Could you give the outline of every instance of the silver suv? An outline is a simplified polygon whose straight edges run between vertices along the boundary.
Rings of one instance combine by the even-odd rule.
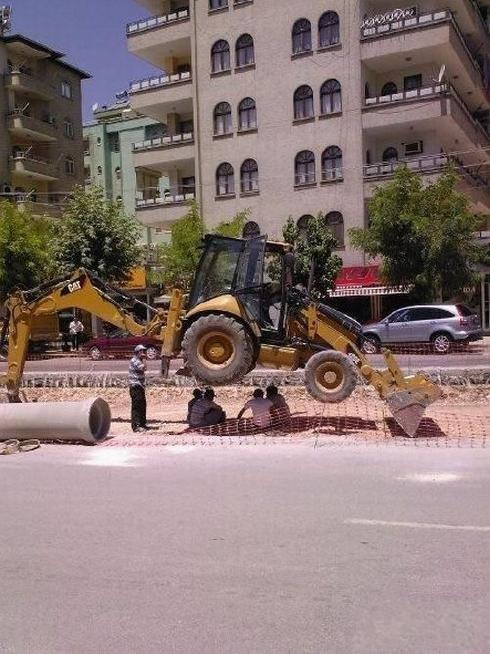
[[[445,354],[449,352],[453,343],[465,343],[482,339],[483,333],[480,324],[479,316],[464,304],[444,305],[423,305],[407,307],[395,311],[379,322],[365,325],[363,329],[364,342],[362,348],[365,353],[377,353],[382,345],[408,343],[431,343],[434,353]]]

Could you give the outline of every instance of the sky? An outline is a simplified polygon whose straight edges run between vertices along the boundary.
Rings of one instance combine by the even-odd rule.
[[[116,93],[127,89],[131,80],[146,77],[154,73],[154,69],[150,65],[127,52],[125,31],[127,22],[148,16],[146,10],[133,0],[0,0],[0,4],[11,4],[13,9],[11,33],[20,33],[65,54],[67,62],[91,74],[93,78],[82,83],[84,121],[92,120],[92,104],[110,104]]]

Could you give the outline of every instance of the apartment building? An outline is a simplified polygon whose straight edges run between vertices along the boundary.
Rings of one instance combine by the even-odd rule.
[[[18,34],[0,34],[0,71],[2,78],[0,89],[0,196],[14,201],[21,207],[26,207],[35,215],[59,216],[63,202],[76,184],[83,184],[83,149],[81,95],[81,83],[90,75],[65,62],[63,54],[55,51],[45,45]]]
[[[135,199],[138,187],[150,190],[154,194],[163,195],[164,189],[168,187],[168,180],[152,170],[141,167],[136,171],[133,160],[133,151],[143,148],[144,144],[166,136],[166,126],[152,119],[137,113],[131,108],[126,94],[122,94],[112,105],[95,105],[93,109],[93,120],[83,126],[84,146],[84,170],[85,186],[97,185],[102,187],[107,198],[121,200],[128,215],[135,215]],[[165,232],[146,227],[142,234],[142,243],[160,242],[165,235]]]
[[[489,115],[490,81],[489,0],[435,0],[405,7],[386,0],[321,0],[276,2],[269,0],[137,0],[152,16],[126,26],[129,51],[163,70],[161,75],[131,83],[131,106],[139,112],[169,125],[165,143],[156,141],[135,153],[135,166],[169,176],[169,188],[165,197],[143,189],[137,203],[137,217],[151,228],[166,229],[181,215],[186,198],[197,196],[208,226],[247,207],[264,232],[276,237],[289,216],[300,222],[321,211],[325,215],[326,227],[333,231],[345,268],[337,286],[337,295],[348,297],[371,295],[373,312],[381,310],[377,297],[397,291],[381,287],[369,262],[349,245],[348,228],[367,224],[367,202],[375,186],[389,180],[402,162],[430,179],[453,161],[460,177],[460,188],[468,194],[476,211],[490,215],[489,163],[490,149]]]

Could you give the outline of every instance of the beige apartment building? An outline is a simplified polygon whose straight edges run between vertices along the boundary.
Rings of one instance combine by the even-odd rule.
[[[401,162],[431,178],[453,161],[460,177],[460,188],[468,194],[476,211],[489,215],[490,105],[490,0],[433,0],[415,5],[378,0],[284,0],[137,0],[153,16],[127,25],[128,50],[162,70],[161,75],[131,83],[131,104],[135,110],[168,125],[168,135],[136,145],[133,158],[137,169],[169,177],[169,190],[162,195],[154,188],[138,188],[137,216],[145,225],[165,231],[181,214],[186,200],[196,196],[209,226],[247,207],[264,232],[276,238],[289,215],[299,222],[321,211],[335,235],[345,268],[339,295],[388,294],[390,289],[363,291],[363,278],[372,279],[373,272],[362,254],[349,247],[348,228],[367,224],[367,202],[376,185],[390,179]]]
[[[21,35],[0,35],[0,71],[2,78],[0,89],[0,197],[7,198],[28,209],[35,215],[59,216],[64,200],[76,184],[84,184],[81,94],[81,81],[90,77],[86,73],[65,62],[63,54]]]

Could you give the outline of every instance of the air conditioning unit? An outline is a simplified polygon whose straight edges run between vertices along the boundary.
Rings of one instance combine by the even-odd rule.
[[[423,141],[415,141],[417,142],[410,143],[406,143],[405,146],[405,156],[409,156],[421,154],[423,153]]]

